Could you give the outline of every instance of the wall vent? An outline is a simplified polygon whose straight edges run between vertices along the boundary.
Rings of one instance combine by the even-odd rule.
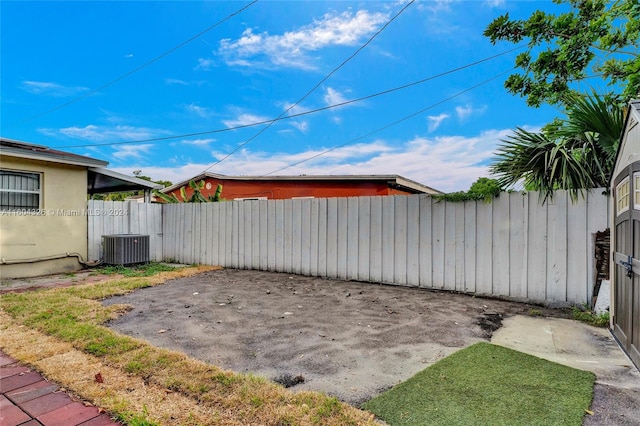
[[[149,235],[127,234],[116,234],[114,235],[102,235],[103,253],[103,263],[113,265],[126,265],[142,263],[149,263]]]

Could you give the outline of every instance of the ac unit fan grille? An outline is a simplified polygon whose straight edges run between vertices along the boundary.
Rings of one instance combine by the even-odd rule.
[[[149,263],[149,235],[125,234],[119,234],[117,235],[102,235],[104,253],[103,258],[103,263],[113,265],[126,265],[142,263]]]

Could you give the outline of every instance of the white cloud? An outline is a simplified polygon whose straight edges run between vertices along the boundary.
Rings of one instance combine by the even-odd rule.
[[[166,78],[165,80],[165,84],[170,85],[182,85],[187,86],[190,84],[187,82],[179,79],[171,78]]]
[[[263,175],[275,172],[274,175],[376,174],[397,174],[440,190],[448,192],[468,189],[472,183],[480,177],[489,176],[488,164],[499,141],[509,135],[512,130],[489,130],[473,137],[447,136],[432,138],[419,137],[399,145],[391,145],[381,140],[342,147],[323,154],[327,150],[318,148],[297,153],[278,153],[252,152],[245,148],[209,170],[215,173],[230,175]],[[175,182],[188,179],[200,173],[210,165],[203,162],[186,164],[180,167],[159,167],[151,168],[144,166],[145,173],[157,179],[165,179]],[[226,152],[214,151],[212,162],[225,156]],[[314,158],[295,166],[280,170],[290,165],[314,157]],[[131,167],[131,171],[137,167]]]
[[[303,133],[306,133],[309,129],[309,123],[306,121],[289,121],[288,124],[289,124],[298,130]]]
[[[294,31],[290,31],[280,35],[271,35],[266,32],[256,34],[252,28],[246,29],[238,40],[222,39],[218,51],[230,65],[262,67],[281,66],[309,69],[317,68],[308,53],[332,46],[352,46],[357,44],[365,37],[371,34],[388,19],[388,15],[381,13],[371,13],[365,10],[360,10],[353,14],[352,12],[330,13],[308,25]]]
[[[451,12],[451,5],[455,0],[430,0],[432,1],[418,3],[419,10],[426,10],[432,13],[432,14],[436,14],[444,12]]]
[[[213,68],[214,64],[214,63],[213,59],[198,58],[198,65],[193,69],[196,70],[202,70],[207,71]]]
[[[265,117],[247,113],[240,113],[235,119],[223,120],[224,125],[230,128],[242,126],[246,126],[267,121],[271,119]]]
[[[335,105],[346,102],[347,100],[348,99],[343,96],[343,94],[336,90],[330,87],[328,87],[325,92],[324,99],[325,102],[328,106]]]
[[[210,143],[217,141],[215,140],[217,139],[209,138],[206,138],[202,139],[184,140],[180,141],[184,144],[197,146],[202,147],[208,147]]]
[[[83,127],[76,126],[58,129],[43,128],[38,131],[49,136],[64,136],[88,141],[89,142],[115,142],[129,140],[135,140],[148,139],[162,135],[168,135],[170,132],[160,129],[156,129],[141,127],[136,127],[123,125],[109,126],[88,125]]]
[[[506,0],[485,0],[484,2],[487,6],[497,8],[502,8],[505,6],[506,2]]]
[[[435,131],[442,123],[442,122],[450,117],[449,114],[443,113],[439,114],[441,115],[435,116],[428,116],[428,131],[431,132]]]
[[[192,104],[185,106],[185,110],[190,113],[192,113],[202,118],[207,118],[211,116],[212,112],[207,108],[192,103]]]
[[[57,97],[69,97],[76,96],[91,89],[79,86],[64,86],[57,83],[49,82],[27,81],[22,81],[22,88],[26,91],[33,94]]]
[[[486,106],[475,108],[472,105],[468,104],[464,106],[457,106],[455,109],[458,119],[462,122],[466,120],[473,115],[480,115],[486,111]]]
[[[143,154],[147,154],[153,146],[153,144],[141,144],[139,145],[122,145],[114,147],[114,151],[111,155],[115,158],[119,160],[139,159],[143,158]]]

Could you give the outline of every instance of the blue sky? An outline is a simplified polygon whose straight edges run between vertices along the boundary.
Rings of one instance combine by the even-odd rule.
[[[108,161],[112,169],[129,174],[138,169],[152,178],[179,181],[207,171],[228,175],[397,174],[444,191],[464,190],[480,176],[486,176],[498,142],[517,126],[535,130],[561,113],[549,107],[529,108],[521,98],[508,94],[503,86],[518,50],[455,72],[448,72],[514,49],[511,44],[492,45],[481,33],[494,18],[508,11],[511,17],[528,17],[536,8],[556,13],[558,6],[546,1],[416,1],[392,20],[408,3],[364,1],[259,1],[255,3],[224,1],[48,2],[1,1],[1,134],[5,137],[41,144]],[[440,77],[374,97],[370,96],[445,73]],[[266,129],[266,124],[234,128],[280,118]],[[326,107],[366,97],[366,99],[333,108]]]

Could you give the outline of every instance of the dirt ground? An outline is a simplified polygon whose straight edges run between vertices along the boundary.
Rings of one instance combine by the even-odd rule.
[[[148,341],[157,346],[181,351],[191,356],[237,372],[248,372],[303,389],[322,391],[356,406],[394,385],[407,379],[436,361],[475,342],[488,339],[506,315],[529,314],[533,309],[542,315],[567,317],[566,311],[548,309],[537,306],[422,289],[335,280],[267,272],[226,269],[168,282],[162,285],[106,300],[105,304],[130,304],[134,309],[109,325],[113,329]]]

